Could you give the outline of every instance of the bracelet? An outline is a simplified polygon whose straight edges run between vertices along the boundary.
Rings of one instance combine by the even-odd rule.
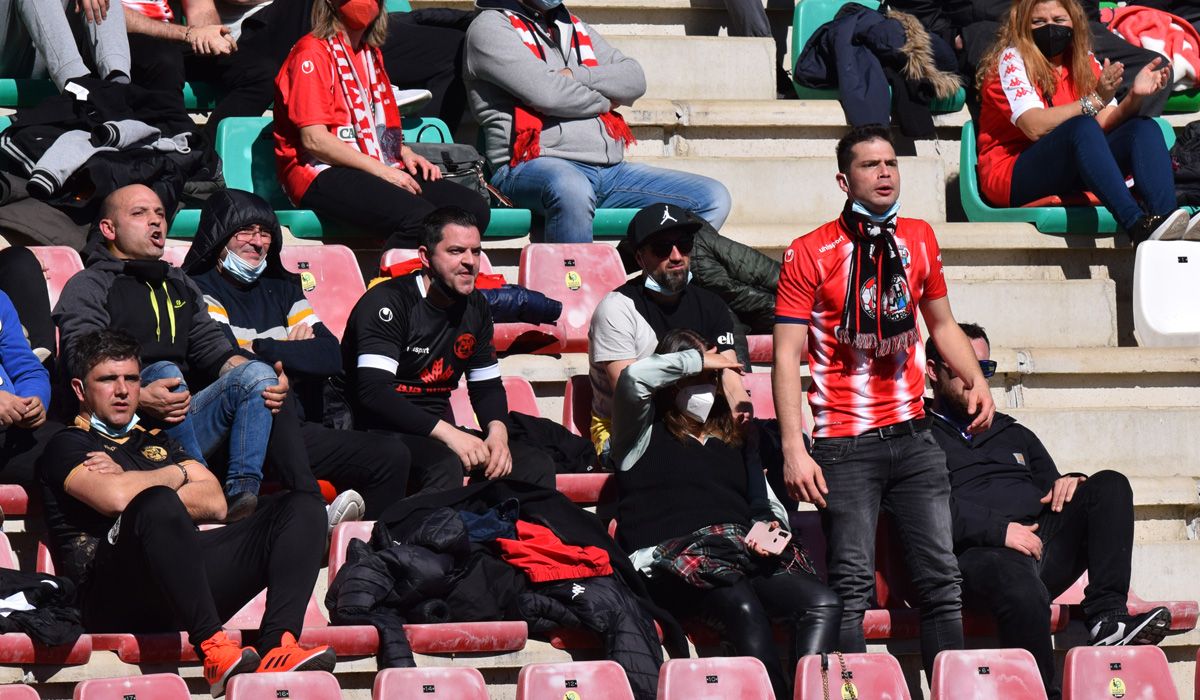
[[[191,26],[187,26],[185,30],[185,34],[184,39],[185,43],[190,43],[190,35],[192,28]]]
[[[1098,103],[1099,99],[1094,93],[1080,98],[1081,112],[1084,115],[1091,117],[1096,117],[1100,110],[1092,103],[1092,98],[1095,96]]]
[[[183,476],[183,481],[177,489],[177,491],[190,482],[190,478],[186,469],[183,465],[179,464],[174,465],[180,469]]]

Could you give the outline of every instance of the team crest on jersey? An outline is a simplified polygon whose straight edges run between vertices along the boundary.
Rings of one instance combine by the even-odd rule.
[[[907,282],[903,275],[895,275],[883,294],[883,314],[889,321],[898,321],[907,318],[911,313],[908,301],[909,297]],[[876,278],[872,277],[863,284],[859,291],[861,309],[872,319],[876,318],[879,294]]]
[[[144,457],[155,462],[161,462],[166,460],[167,456],[167,451],[162,447],[150,445],[142,448],[141,452]]]
[[[315,65],[312,60],[304,60],[301,65],[301,69],[302,73],[306,74],[312,74],[315,69]]]
[[[795,258],[795,253],[794,249],[790,248],[785,251],[783,262],[785,263],[789,263]]]
[[[464,333],[457,338],[454,344],[454,352],[457,357],[462,360],[468,359],[474,352],[476,342],[475,335],[468,333]]]

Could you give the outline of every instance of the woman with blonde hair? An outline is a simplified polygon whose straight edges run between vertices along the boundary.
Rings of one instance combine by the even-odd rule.
[[[756,521],[775,534],[788,515],[770,491],[753,444],[745,444],[742,431],[754,428],[738,424],[718,388],[722,371],[738,371],[739,363],[721,356],[694,331],[678,329],[666,334],[652,355],[629,365],[620,375],[614,393],[611,456],[618,469],[617,539],[646,581],[652,599],[678,617],[699,617],[719,630],[737,654],[756,657],[766,666],[777,698],[790,698],[789,673],[781,665],[771,626],[771,618],[785,620],[792,638],[789,669],[793,669],[800,656],[832,651],[837,643],[842,610],[840,598],[818,579],[806,555],[792,542],[779,550],[747,535]]]
[[[1112,100],[1122,81],[1124,65],[1106,60],[1101,67],[1092,53],[1086,15],[1076,0],[1014,0],[996,42],[979,68],[977,78],[982,99],[978,145],[978,174],[983,196],[996,206],[1020,206],[1050,195],[1064,196],[1086,191],[1094,193],[1136,244],[1146,240],[1189,238],[1200,232],[1200,217],[1189,222],[1186,212],[1177,208],[1170,157],[1159,127],[1152,119],[1138,115],[1143,100],[1161,90],[1170,76],[1165,60],[1156,59],[1139,71],[1125,97],[1118,103]],[[1134,178],[1133,193],[1126,185],[1127,174]]]
[[[278,175],[284,191],[295,205],[389,238],[384,247],[414,247],[425,216],[439,207],[452,206],[470,211],[484,231],[491,217],[488,203],[476,193],[457,184],[442,180],[438,168],[403,143],[400,114],[379,48],[385,42],[388,22],[383,0],[313,0],[312,31],[297,42],[276,79],[274,130]]]

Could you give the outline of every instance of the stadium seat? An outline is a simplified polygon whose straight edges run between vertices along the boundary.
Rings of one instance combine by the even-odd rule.
[[[503,376],[502,381],[508,400],[508,409],[536,417],[540,416],[532,386],[525,378],[517,376]],[[470,401],[467,385],[464,380],[451,394],[450,400],[451,408],[455,422],[460,426],[475,429],[480,428]]]
[[[841,655],[845,662],[844,669],[835,653],[827,655],[828,666],[826,675],[829,682],[830,698],[845,698],[851,695],[843,689],[846,684],[853,684],[854,697],[876,700],[910,700],[910,694],[901,668],[896,658],[887,653],[853,653]],[[797,664],[795,682],[795,700],[819,699],[823,697],[823,682],[821,670],[822,657],[818,655],[804,656]]]
[[[170,673],[160,673],[147,675],[84,680],[76,685],[73,692],[73,700],[189,700],[191,696],[185,681],[178,675]]]
[[[386,0],[385,5],[385,9],[387,13],[406,13],[411,11],[411,6],[407,0]]]
[[[1200,346],[1200,308],[1193,302],[1200,290],[1200,241],[1145,241],[1137,247],[1134,270],[1133,293],[1133,315],[1135,336],[1142,347]]]
[[[633,700],[633,694],[625,673],[621,666],[611,660],[530,664],[521,668],[517,679],[516,700],[543,700],[573,697],[589,700]]]
[[[162,260],[175,267],[181,268],[187,255],[190,250],[191,243],[172,242],[167,244],[163,250]]]
[[[12,484],[2,484],[0,488],[0,513],[7,517],[18,516],[24,516],[28,513],[29,501],[29,496],[23,486]]]
[[[291,698],[295,700],[341,700],[342,694],[337,680],[332,673],[321,671],[303,671],[279,673],[244,673],[232,677],[227,686],[227,700],[277,700],[277,698]]]
[[[299,275],[302,288],[313,309],[329,330],[341,340],[348,317],[355,304],[366,289],[358,262],[352,250],[343,245],[327,245],[317,246],[284,246],[281,252],[281,260],[286,269]]]
[[[625,271],[616,249],[610,245],[593,243],[571,244],[535,244],[527,245],[521,252],[519,284],[562,302],[563,309],[557,325],[562,334],[564,352],[586,352],[588,331],[592,313],[606,294],[625,282]]]
[[[73,249],[67,246],[31,246],[29,248],[43,265],[50,299],[50,307],[54,308],[67,281],[76,273],[85,269],[78,253]]]
[[[80,636],[74,644],[49,647],[34,642],[26,633],[5,633],[0,635],[0,664],[21,664],[76,665],[88,663],[93,649],[92,638],[86,634]],[[16,570],[20,568],[16,555],[7,536],[0,531],[0,568]]]
[[[773,336],[770,334],[751,334],[746,336],[750,361],[755,364],[771,364],[773,361]]]
[[[0,700],[39,700],[39,696],[36,690],[32,686],[19,683],[0,685]]]
[[[1095,698],[1124,698],[1128,700],[1179,700],[1164,652],[1157,646],[1082,646],[1069,649],[1064,662],[1062,700],[1091,700]]]
[[[1172,617],[1170,629],[1177,632],[1188,631],[1195,629],[1200,612],[1200,602],[1193,600],[1171,600],[1149,601],[1143,599],[1131,590],[1127,598],[1128,614],[1135,615],[1149,611],[1156,607],[1166,607],[1170,612]],[[1055,605],[1081,606],[1088,581],[1088,576],[1086,572],[1073,585],[1054,600]]]
[[[58,94],[53,82],[49,79],[0,78],[0,107],[7,108],[30,107],[37,105],[46,98]]]
[[[820,26],[832,20],[838,11],[849,0],[805,0],[795,5],[790,57],[794,63],[801,54],[810,38]],[[930,106],[932,113],[951,113],[959,111],[965,105],[966,95],[965,89],[960,87],[956,95],[949,99],[933,101]],[[817,89],[805,87],[793,81],[793,86],[799,99],[838,99],[838,91],[834,89]],[[879,9],[881,3],[876,0],[852,0],[871,9]]]
[[[660,669],[658,684],[658,700],[723,700],[729,698],[754,698],[764,700],[774,697],[767,670],[761,661],[753,657],[712,657],[697,659],[676,659],[667,661]]]
[[[418,258],[417,250],[412,248],[393,248],[385,251],[382,256],[380,265],[383,269],[399,263]],[[478,273],[483,274],[493,274],[493,268],[485,250],[481,254],[478,266]]]
[[[254,192],[268,201],[275,210],[281,224],[286,225],[297,238],[329,238],[357,235],[353,229],[333,222],[324,222],[311,210],[296,209],[284,194],[277,179],[271,117],[234,117],[224,119],[218,127],[216,148],[224,163],[224,174],[228,187]],[[515,237],[524,235],[529,231],[530,211],[522,209],[495,210],[486,235]],[[434,118],[408,118],[403,121],[405,136],[408,141],[431,142],[451,142],[450,132],[443,122]]]
[[[614,475],[610,473],[597,472],[593,473],[575,473],[557,474],[556,479],[556,489],[565,495],[573,502],[580,505],[595,505],[602,502],[615,502],[616,498],[615,493],[616,483]]]
[[[380,671],[375,678],[371,700],[418,700],[443,698],[457,700],[488,700],[488,692],[482,675],[477,669],[468,667],[453,667],[441,668],[432,667],[428,668],[390,668]]]
[[[742,375],[743,384],[750,395],[755,417],[762,419],[772,419],[776,417],[772,391],[771,372],[756,372]]]
[[[1038,668],[1031,653],[1023,649],[988,649],[984,650],[950,650],[940,652],[935,659],[931,689],[931,700],[958,700],[964,698],[975,700],[1043,700],[1047,697]]]
[[[589,374],[579,374],[568,377],[564,391],[562,425],[575,435],[590,437],[591,409],[593,397]]]

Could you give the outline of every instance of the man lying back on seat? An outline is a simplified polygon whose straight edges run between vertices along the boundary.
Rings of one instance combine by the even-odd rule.
[[[1050,604],[1087,570],[1090,579],[1082,604],[1093,645],[1153,644],[1161,641],[1172,619],[1164,606],[1133,617],[1127,614],[1133,538],[1132,488],[1124,475],[1107,469],[1088,477],[1077,473],[1061,475],[1039,438],[1008,415],[997,413],[990,429],[975,435],[965,433],[966,417],[962,383],[945,363],[932,339],[927,344],[927,376],[933,388],[933,434],[945,453],[951,481],[951,504],[955,549],[963,580],[964,599],[995,612],[1001,645],[1028,649],[1036,659],[1050,698],[1060,697],[1050,636]],[[977,324],[959,324],[970,340],[985,376],[990,377],[995,370],[986,333]]]
[[[124,331],[105,330],[83,334],[71,348],[72,387],[82,406],[74,424],[54,435],[38,463],[37,474],[43,488],[47,526],[52,538],[57,571],[77,582],[84,627],[89,632],[188,632],[215,698],[222,695],[229,676],[250,671],[333,670],[336,654],[328,647],[303,650],[296,642],[322,560],[326,515],[318,495],[294,490],[265,501],[250,517],[220,529],[197,531],[196,522],[223,520],[227,506],[219,480],[164,432],[139,426],[137,414],[141,386],[139,345]],[[244,648],[226,636],[220,625],[266,587],[269,593],[257,648]]]

